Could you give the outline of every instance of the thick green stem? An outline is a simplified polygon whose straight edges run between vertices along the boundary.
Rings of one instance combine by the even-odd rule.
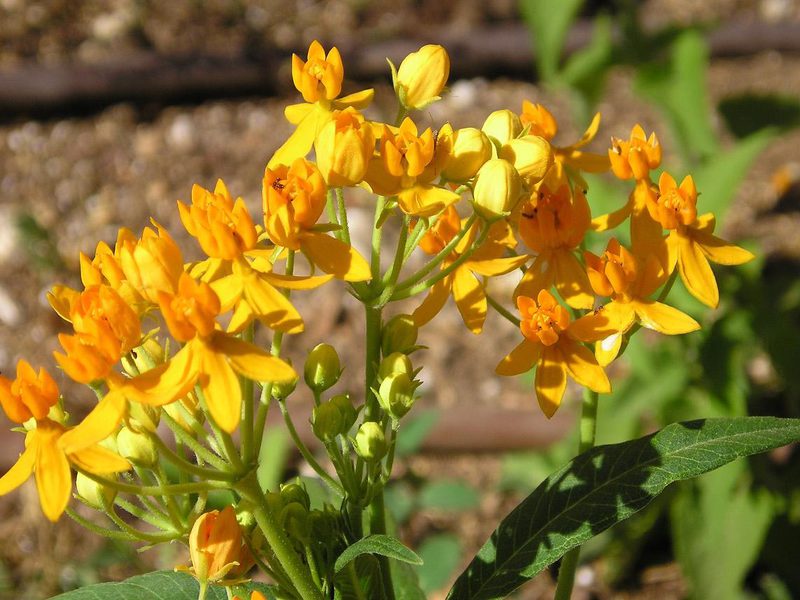
[[[580,426],[579,454],[586,452],[595,445],[598,401],[598,393],[587,389],[584,393]],[[575,574],[580,554],[580,545],[570,551],[562,558],[554,600],[569,600],[573,589]]]
[[[380,359],[382,316],[382,308],[365,306],[366,343],[365,362],[365,421],[378,421],[380,416],[378,400],[371,390],[376,387],[378,370]]]
[[[253,477],[241,482],[235,489],[244,497],[253,503],[255,507],[253,513],[257,523],[265,537],[267,543],[286,574],[291,583],[304,600],[324,600],[320,590],[314,585],[310,570],[302,561],[294,549],[291,542],[286,536],[272,514],[267,509],[264,502],[264,497],[258,485],[257,480]]]

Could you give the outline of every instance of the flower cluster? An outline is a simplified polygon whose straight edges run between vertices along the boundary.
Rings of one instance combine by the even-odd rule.
[[[61,336],[55,360],[66,376],[95,390],[99,402],[82,421],[72,426],[52,375],[20,360],[14,381],[0,376],[0,403],[6,415],[26,433],[26,449],[0,481],[0,495],[10,492],[34,473],[44,514],[54,521],[67,509],[75,469],[80,500],[105,512],[119,530],[150,543],[181,539],[190,545],[194,574],[202,583],[239,581],[256,561],[268,561],[299,597],[317,597],[309,581],[324,589],[333,583],[322,581],[351,531],[327,511],[312,510],[303,487],[292,483],[276,491],[260,490],[255,475],[268,407],[277,402],[297,446],[322,479],[346,501],[349,520],[361,527],[361,512],[389,480],[398,425],[414,404],[419,383],[410,356],[417,348],[417,330],[436,317],[451,295],[468,330],[480,334],[491,307],[518,327],[523,340],[497,364],[496,374],[510,376],[535,369],[535,394],[544,413],[551,417],[561,404],[568,377],[597,394],[611,391],[605,370],[640,326],[671,336],[699,329],[697,321],[663,302],[678,274],[689,292],[712,308],[720,298],[709,262],[740,265],[753,255],[714,236],[714,216],[698,213],[698,194],[690,175],[680,183],[664,171],[655,185],[650,175],[662,162],[659,140],[635,125],[628,140],[613,139],[607,155],[587,151],[601,124],[597,114],[580,140],[556,146],[557,120],[544,106],[525,101],[519,113],[506,109],[491,113],[480,127],[423,129],[408,114],[440,99],[449,76],[449,58],[441,46],[425,46],[391,69],[401,113],[394,124],[372,120],[363,111],[372,100],[372,89],[341,97],[345,72],[339,52],[313,42],[305,59],[293,57],[292,79],[304,102],[285,109],[295,130],[267,162],[262,181],[261,214],[255,214],[219,180],[212,190],[195,184],[189,202],[177,201],[180,221],[206,257],[190,264],[166,229],[154,221],[140,236],[122,228],[114,245],[98,244],[93,257],[80,256],[82,290],[57,285],[49,295],[51,306],[73,329]],[[305,322],[290,300],[292,292],[312,289],[338,278],[367,309],[366,379],[360,407],[356,393],[331,393],[342,371],[335,348],[322,343],[310,351],[302,373],[316,404],[309,419],[340,480],[331,477],[299,439],[284,404],[300,379],[281,353],[284,336],[301,332]],[[369,261],[351,246],[345,191],[357,186],[375,193],[375,224]],[[635,185],[625,206],[610,214],[594,216],[585,174],[608,172]],[[585,249],[585,235],[621,227],[629,220],[631,247],[612,237],[600,256]],[[205,512],[207,493],[218,487],[234,489],[237,506]],[[390,266],[383,271],[381,232],[391,222],[399,233]],[[512,298],[493,298],[486,282],[495,276],[517,277]],[[422,294],[412,313],[383,321],[384,306]],[[155,526],[156,532],[134,530],[116,511],[121,509]],[[424,266],[405,276],[416,248],[429,257]],[[254,345],[256,331],[272,335],[270,351]],[[169,461],[181,476],[168,476],[161,463]],[[174,439],[168,443],[160,438],[166,428]],[[520,316],[502,306],[513,302]]]

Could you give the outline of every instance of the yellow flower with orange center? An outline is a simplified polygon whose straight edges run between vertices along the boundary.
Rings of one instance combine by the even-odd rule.
[[[595,353],[599,363],[604,366],[615,359],[621,347],[623,336],[637,320],[644,327],[669,335],[677,335],[697,330],[701,327],[695,320],[679,310],[649,298],[665,281],[667,274],[655,255],[648,255],[643,261],[612,237],[601,257],[588,252],[584,253],[588,276],[595,292],[600,296],[609,297],[613,300],[602,307],[603,314],[618,328],[618,332],[597,343]]]
[[[298,159],[289,167],[280,165],[273,169],[268,167],[265,172],[262,190],[265,229],[271,240],[277,245],[294,250],[302,250],[312,264],[335,277],[349,281],[363,281],[372,277],[369,265],[351,246],[319,231],[312,229],[321,215],[325,205],[327,188],[319,170],[314,164],[303,159]]]
[[[517,297],[517,306],[521,315],[520,328],[525,339],[507,355],[496,367],[496,373],[505,376],[521,375],[536,366],[534,387],[540,407],[548,418],[552,417],[560,405],[566,386],[567,374],[580,384],[598,393],[610,393],[611,387],[608,378],[590,350],[585,347],[581,342],[592,342],[606,337],[614,332],[612,324],[599,312],[589,314],[571,323],[567,310],[556,301],[548,290],[540,290],[536,300],[526,296]]]
[[[649,179],[649,172],[660,165],[662,153],[660,144],[654,132],[647,138],[643,128],[637,123],[632,129],[629,140],[623,140],[612,136],[612,145],[608,152],[611,167],[616,177],[623,180],[632,178],[637,180]]]
[[[258,237],[255,226],[242,198],[233,199],[221,178],[217,182],[213,193],[196,184],[192,187],[192,202],[190,207],[179,200],[178,206],[181,219],[188,232],[198,240],[202,249],[209,257],[227,260],[233,260],[256,245]]]
[[[441,167],[435,159],[435,142],[432,130],[428,128],[419,135],[417,127],[410,118],[405,118],[399,128],[392,128],[383,124],[379,145],[379,152],[370,162],[365,180],[376,194],[387,196],[397,195],[400,208],[408,215],[427,217],[437,214],[459,199],[459,195],[449,190],[434,186],[430,183],[440,174]]]
[[[567,185],[563,185],[554,192],[543,185],[521,204],[519,212],[519,234],[526,245],[538,254],[518,285],[515,296],[536,296],[539,291],[554,286],[563,299],[573,308],[587,309],[593,307],[594,299],[585,270],[573,252],[582,241],[591,221],[590,209],[582,191],[577,189],[571,195]]]
[[[665,172],[659,178],[659,194],[648,202],[647,206],[650,216],[670,232],[667,238],[668,271],[672,272],[676,265],[687,290],[700,301],[713,308],[719,304],[719,292],[709,261],[727,265],[743,264],[755,257],[749,251],[729,243],[713,235],[715,219],[711,212],[697,217],[697,191],[691,176],[686,176],[679,186],[671,175]]]
[[[69,429],[63,425],[49,419],[41,419],[36,422],[36,427],[26,434],[25,449],[16,462],[0,479],[0,496],[8,493],[19,487],[33,474],[35,478],[40,503],[44,514],[51,521],[56,522],[66,508],[70,498],[72,487],[70,463],[85,471],[99,475],[104,475],[128,470],[132,467],[127,460],[93,442],[89,443],[79,435],[75,434],[76,429]]]
[[[504,221],[499,221],[491,225],[488,238],[470,257],[449,274],[434,284],[420,306],[412,314],[415,324],[419,327],[430,321],[440,312],[450,295],[452,295],[464,323],[471,332],[477,334],[481,332],[486,316],[488,306],[483,284],[480,278],[502,275],[520,267],[527,260],[526,256],[504,257],[506,251],[516,246],[516,241],[508,224]],[[429,254],[439,253],[458,233],[464,224],[452,205],[438,218],[436,222],[420,241],[419,246]],[[442,262],[441,269],[446,269],[475,243],[479,228],[476,222],[457,244],[452,254]]]
[[[40,368],[38,374],[26,360],[22,359],[16,365],[16,378],[12,381],[0,374],[0,404],[8,417],[11,421],[21,424],[32,418],[40,420],[46,417],[50,408],[58,402],[59,390],[54,380],[44,368]]]
[[[364,109],[371,101],[375,92],[370,88],[338,99],[344,76],[342,61],[338,49],[334,47],[326,54],[324,49],[318,41],[314,40],[310,45],[306,62],[294,54],[292,60],[292,76],[295,87],[303,95],[304,103],[287,106],[284,113],[289,122],[297,126],[295,130],[270,159],[268,167],[273,169],[282,164],[292,164],[295,160],[306,156],[311,149],[316,137],[332,117],[333,111],[347,108]]]

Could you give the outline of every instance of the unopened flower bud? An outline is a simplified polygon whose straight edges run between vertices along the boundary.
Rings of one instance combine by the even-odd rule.
[[[449,77],[450,65],[449,56],[444,48],[438,45],[427,45],[408,55],[402,62],[394,77],[394,88],[399,100],[403,106],[409,109],[420,109],[439,99]]]
[[[305,381],[310,388],[318,393],[325,391],[335,385],[341,374],[341,370],[339,357],[335,349],[329,344],[321,343],[314,348],[308,355],[305,363],[304,372]]]
[[[298,502],[292,502],[285,505],[280,515],[280,520],[285,531],[293,538],[305,544],[309,540],[311,529],[309,518],[309,512],[307,508]]]
[[[511,140],[501,148],[499,156],[513,164],[520,176],[530,184],[534,184],[541,180],[553,164],[554,159],[552,149],[548,141],[539,136],[527,135],[523,137]]]
[[[158,460],[158,453],[155,445],[148,434],[142,433],[138,433],[128,428],[122,427],[117,435],[117,445],[120,455],[139,465],[147,467],[155,465]]]
[[[195,521],[189,536],[189,549],[195,576],[202,582],[218,581],[224,578],[233,567],[240,562],[240,557],[242,553],[242,534],[232,506],[228,506],[222,511],[213,510],[202,515]]]
[[[322,441],[330,441],[343,432],[343,421],[341,412],[338,407],[330,402],[325,402],[313,408],[312,417],[312,429],[315,436]]]
[[[383,429],[377,422],[369,421],[361,425],[356,435],[354,442],[354,447],[359,456],[368,462],[376,462],[382,459],[385,455],[387,451],[387,443]]]
[[[295,391],[299,378],[296,377],[290,381],[282,382],[274,382],[272,386],[272,397],[277,400],[284,400],[290,396]],[[291,366],[291,360],[286,357],[285,361]]]
[[[126,421],[126,426],[137,433],[155,432],[158,426],[160,419],[160,407],[156,407],[135,402],[130,402],[129,405],[128,415]]]
[[[78,472],[76,479],[76,489],[79,497],[92,507],[101,510],[104,508],[104,502],[109,505],[112,504],[116,495],[116,490],[105,486]]]
[[[354,424],[357,418],[357,412],[353,404],[349,394],[339,394],[330,399],[329,402],[338,408],[342,417],[342,434],[346,434]]]
[[[466,128],[453,131],[451,125],[447,124],[440,129],[437,141],[437,151],[446,153],[442,175],[449,181],[463,182],[472,178],[486,161],[492,158],[492,145],[486,134],[475,128]]]
[[[393,420],[398,420],[405,416],[414,404],[415,398],[414,393],[417,387],[409,376],[404,373],[394,373],[383,380],[380,386],[378,397],[379,403],[385,412],[391,416]]]
[[[489,115],[485,121],[481,129],[498,147],[502,146],[518,136],[522,131],[523,127],[518,115],[507,109],[502,109],[494,112]]]
[[[318,167],[328,185],[332,187],[343,187],[356,185],[363,180],[369,163],[373,156],[375,148],[375,137],[370,125],[356,109],[349,107],[333,114],[330,121],[322,128],[315,141],[315,149]]]
[[[522,187],[522,180],[518,172],[511,163],[503,159],[492,159],[483,165],[476,178],[473,194],[474,205],[476,212],[486,219],[492,221],[509,215],[520,199]]]
[[[294,502],[300,504],[308,510],[310,509],[310,498],[306,489],[302,483],[294,482],[289,482],[281,485],[280,488],[280,494],[283,501],[287,504]]]
[[[401,314],[395,316],[387,322],[383,329],[381,343],[383,356],[387,356],[395,352],[407,354],[415,349],[418,333],[418,329],[411,315]]]
[[[409,357],[405,354],[399,352],[395,352],[385,357],[380,364],[379,368],[378,377],[381,381],[396,373],[404,373],[410,377],[413,375],[413,366]]]

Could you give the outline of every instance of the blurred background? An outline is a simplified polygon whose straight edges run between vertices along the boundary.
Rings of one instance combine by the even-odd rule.
[[[717,270],[723,301],[715,312],[702,308],[677,284],[670,301],[702,321],[701,333],[668,339],[640,334],[610,370],[615,392],[600,401],[599,443],[635,438],[679,419],[756,414],[800,417],[800,42],[800,3],[795,0],[591,0],[377,0],[286,1],[0,0],[0,372],[11,373],[19,357],[50,367],[63,324],[47,305],[45,294],[55,282],[79,286],[78,252],[91,254],[100,239],[112,244],[122,225],[139,233],[152,217],[169,228],[190,258],[197,250],[178,220],[175,200],[189,198],[193,182],[210,188],[219,177],[258,214],[262,171],[270,155],[290,131],[282,107],[299,99],[291,84],[289,56],[316,38],[343,51],[347,91],[376,87],[370,118],[391,120],[396,112],[385,57],[398,61],[424,43],[442,43],[453,57],[449,95],[415,117],[422,126],[477,126],[495,109],[521,110],[522,99],[545,104],[559,121],[558,145],[576,140],[597,110],[604,116],[593,150],[605,153],[611,136],[626,138],[635,122],[657,132],[665,151],[663,166],[678,177],[691,172],[699,185],[701,212],[715,211],[722,235],[757,252],[759,260],[742,268]],[[431,599],[441,594],[510,508],[574,453],[578,390],[569,388],[562,410],[549,422],[539,414],[529,379],[496,378],[492,370],[519,335],[508,323],[491,314],[481,337],[471,336],[451,305],[422,332],[425,392],[405,430],[402,457],[387,495],[402,539],[428,559],[419,576]],[[797,448],[789,447],[731,465],[692,482],[673,486],[647,509],[592,541],[584,551],[574,598],[790,599],[800,597],[800,462]],[[186,552],[177,544],[142,552],[83,531],[66,518],[53,527],[41,514],[32,482],[0,502],[0,598],[43,598],[93,582],[113,580],[186,562]],[[348,366],[341,388],[356,390],[361,367],[361,313],[341,285],[296,297],[308,328],[288,344],[296,363],[318,340],[333,343]],[[301,474],[278,424],[269,427],[266,477],[275,483]],[[629,189],[606,176],[591,179],[588,198],[595,216],[624,204]],[[8,469],[21,449],[22,435],[4,432],[0,436],[0,469]],[[362,241],[369,234],[371,207],[353,196],[351,224]],[[549,598],[553,592],[552,574],[544,573],[518,594],[520,598]],[[58,374],[59,384],[77,413],[89,409],[92,398]],[[306,422],[309,406],[299,397],[295,421]],[[605,239],[593,235],[587,245],[602,249]]]

